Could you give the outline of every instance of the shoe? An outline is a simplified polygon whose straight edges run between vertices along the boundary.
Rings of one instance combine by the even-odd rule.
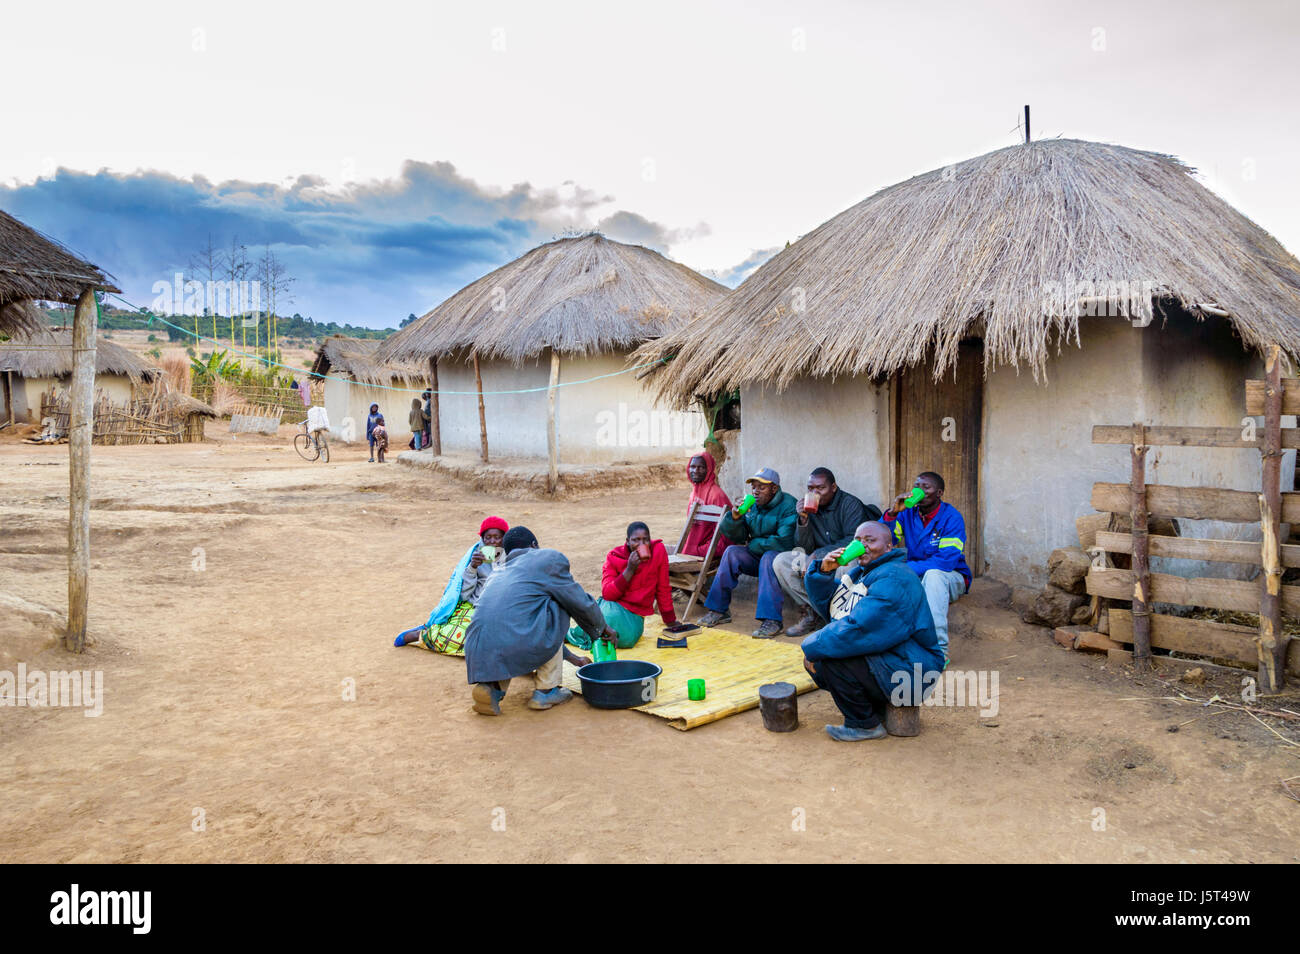
[[[375,462],[375,458],[372,457],[368,459],[368,462]]]
[[[792,626],[785,630],[785,635],[791,637],[804,637],[821,628],[821,621],[814,612],[806,608],[799,620]]]
[[[495,683],[477,683],[472,691],[474,711],[484,715],[500,715],[500,703],[505,695],[505,691],[498,688]]]
[[[708,611],[696,621],[697,625],[704,627],[712,627],[724,624],[729,623],[733,620],[730,615],[726,613],[719,613],[715,611]]]
[[[831,725],[825,725],[825,731],[835,741],[852,742],[870,740],[875,740],[887,737],[888,733],[883,723],[871,729],[861,729],[848,727],[844,725],[837,726]]]
[[[781,623],[775,620],[761,620],[758,628],[751,633],[752,637],[760,639],[771,639],[781,634],[782,630]]]
[[[547,691],[534,690],[532,697],[528,703],[528,708],[536,710],[546,710],[571,700],[574,692],[560,685]]]

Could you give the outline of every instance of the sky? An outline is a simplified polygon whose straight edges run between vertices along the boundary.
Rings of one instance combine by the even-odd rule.
[[[171,2],[26,4],[7,9],[7,142],[0,159],[0,208],[68,245],[115,276],[131,301],[143,305],[208,242],[273,248],[295,280],[287,312],[372,327],[393,327],[410,313],[422,314],[466,284],[542,242],[589,229],[652,247],[731,286],[777,250],[885,185],[1022,140],[1022,105],[1031,104],[1032,136],[1091,139],[1173,154],[1195,167],[1204,183],[1300,253],[1300,130],[1295,107],[1300,78],[1300,4],[1281,2],[845,2],[528,2],[312,4]]]

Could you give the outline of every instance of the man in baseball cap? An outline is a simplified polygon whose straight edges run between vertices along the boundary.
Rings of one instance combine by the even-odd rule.
[[[772,565],[778,554],[794,547],[798,516],[794,496],[781,490],[779,474],[773,469],[764,467],[746,482],[754,500],[746,507],[744,496],[738,496],[733,507],[723,514],[720,532],[735,543],[724,551],[705,603],[707,612],[697,621],[704,626],[715,626],[731,621],[729,610],[732,591],[742,575],[758,576],[759,591],[756,615],[759,626],[752,634],[755,638],[772,638],[781,632],[784,595]]]

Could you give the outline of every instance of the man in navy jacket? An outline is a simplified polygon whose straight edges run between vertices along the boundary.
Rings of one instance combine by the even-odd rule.
[[[887,733],[880,718],[893,693],[918,705],[927,685],[932,685],[945,664],[924,590],[918,577],[908,566],[906,551],[894,548],[892,530],[881,522],[871,521],[861,524],[854,535],[867,549],[850,572],[837,582],[834,576],[843,547],[831,552],[809,570],[804,584],[815,608],[830,623],[802,642],[806,667],[819,687],[828,690],[844,717],[844,726],[826,725],[826,732],[837,741],[858,741],[883,738]]]

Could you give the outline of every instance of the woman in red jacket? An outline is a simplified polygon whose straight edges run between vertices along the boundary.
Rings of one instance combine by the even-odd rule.
[[[607,553],[602,576],[602,598],[598,600],[607,623],[618,635],[617,648],[630,648],[638,642],[643,632],[644,619],[658,610],[665,626],[675,625],[676,621],[668,575],[668,555],[662,540],[651,540],[647,524],[638,521],[628,525],[626,542]],[[579,627],[574,627],[569,632],[567,642],[584,649],[590,648],[591,638]]]

